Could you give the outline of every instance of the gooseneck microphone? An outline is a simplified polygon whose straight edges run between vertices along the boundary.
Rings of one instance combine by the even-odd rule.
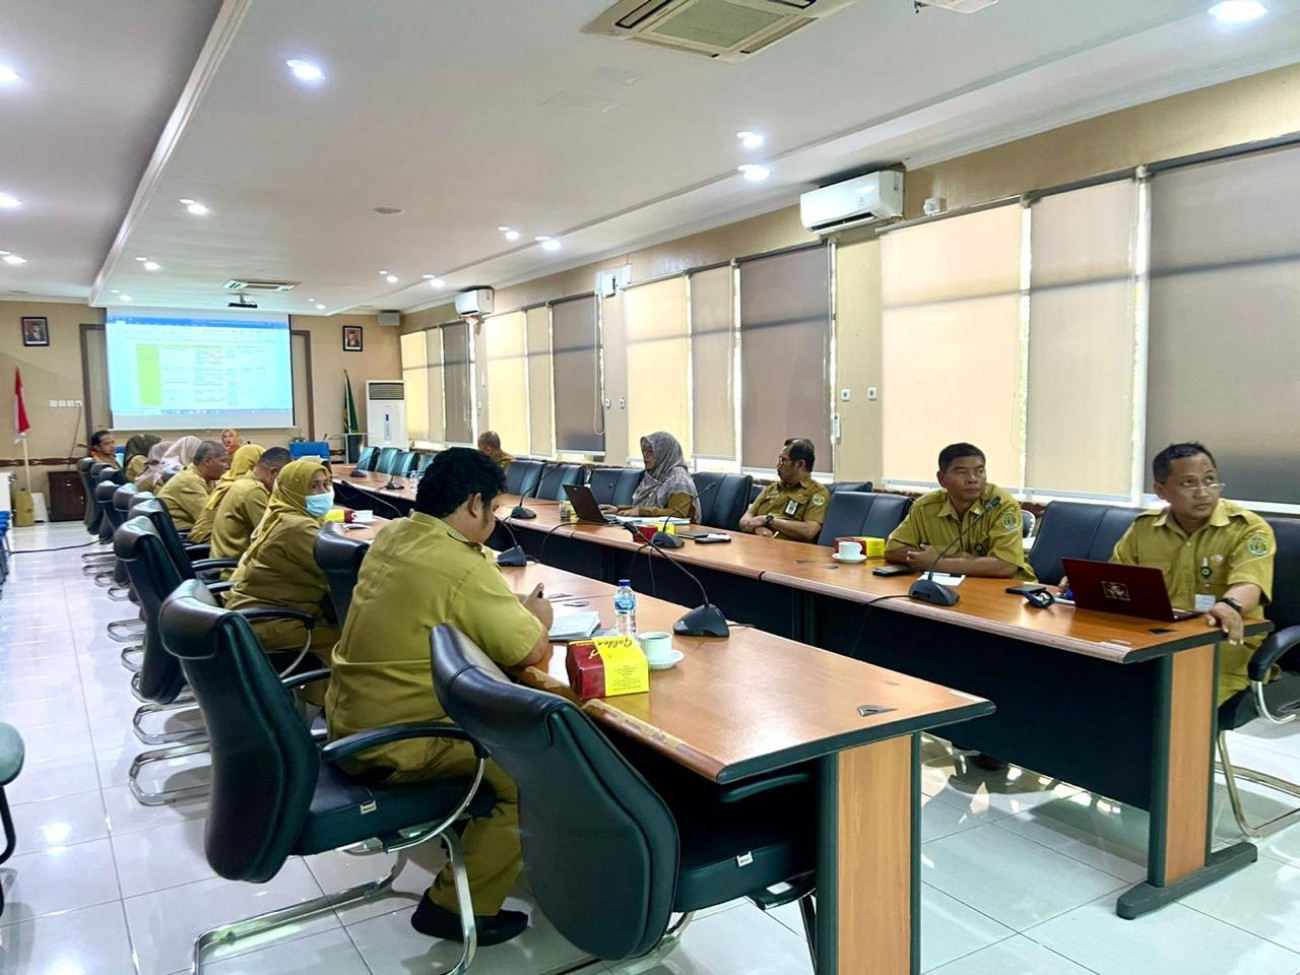
[[[544,465],[542,470],[539,470],[537,479],[529,489],[521,494],[519,503],[512,509],[510,517],[528,520],[536,518],[538,514],[525,506],[525,502],[530,495],[536,496],[536,493],[540,488],[544,472]]]
[[[679,537],[666,531],[673,515],[685,516],[684,505],[679,504],[665,515],[662,525],[655,533],[649,543],[657,548],[682,548],[685,542]],[[699,500],[723,482],[719,480],[713,482],[686,503],[693,508]]]
[[[646,542],[633,525],[625,523],[624,527],[641,543],[641,547],[655,552],[694,582],[702,595],[703,603],[689,611],[673,624],[673,630],[676,634],[684,636],[728,637],[730,632],[725,616],[719,608],[710,601],[705,588],[697,577],[661,548],[657,548],[653,543]]]
[[[934,581],[932,577],[939,562],[953,552],[974,528],[1002,503],[1001,498],[994,496],[980,514],[960,529],[955,539],[947,546],[940,553],[924,576],[912,584],[908,592],[909,598],[937,605],[954,606],[959,600],[959,594],[952,589]]]
[[[508,522],[497,517],[497,524],[504,528],[512,541],[512,547],[498,554],[496,560],[497,566],[520,567],[527,566],[527,556]]]

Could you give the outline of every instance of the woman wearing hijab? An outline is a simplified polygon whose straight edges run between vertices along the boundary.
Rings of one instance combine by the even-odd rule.
[[[249,473],[256,467],[266,449],[256,445],[249,444],[240,447],[233,455],[229,468],[216,482],[201,512],[190,530],[189,539],[190,543],[204,543],[210,540],[218,507],[226,496],[236,479]]]
[[[673,435],[661,430],[641,438],[640,442],[645,471],[633,494],[631,508],[620,508],[610,505],[601,505],[603,511],[635,516],[656,517],[672,516],[688,518],[697,524],[702,516],[695,484],[685,463],[681,445]]]
[[[146,462],[140,474],[135,478],[134,483],[139,490],[152,492],[161,486],[164,469],[164,460],[175,442],[171,441],[160,441],[150,448]]]
[[[249,546],[231,578],[232,587],[225,599],[226,608],[280,607],[310,614],[314,617],[310,648],[320,660],[328,660],[331,649],[340,637],[340,628],[333,619],[326,577],[314,559],[314,542],[334,499],[329,472],[318,459],[306,458],[286,464],[280,471],[265,512]],[[292,619],[258,619],[251,622],[266,652],[277,656],[289,651],[296,657],[308,639],[305,623]]]
[[[225,428],[221,434],[221,441],[226,450],[227,454],[233,455],[244,443],[236,430],[232,428]]]
[[[160,437],[150,434],[136,434],[127,440],[124,453],[124,472],[127,479],[134,482],[144,471],[150,452],[154,446],[160,443]]]

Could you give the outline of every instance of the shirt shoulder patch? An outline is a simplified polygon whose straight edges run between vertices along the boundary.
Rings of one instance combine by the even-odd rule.
[[[821,506],[825,504],[825,496],[820,493],[812,495],[811,502],[812,506]]]
[[[1006,530],[1010,531],[1021,527],[1021,519],[1016,511],[1008,509],[1002,514],[1002,527]]]
[[[1253,535],[1247,541],[1247,551],[1252,555],[1256,557],[1262,557],[1268,555],[1270,551],[1270,547],[1268,539],[1262,535]]]

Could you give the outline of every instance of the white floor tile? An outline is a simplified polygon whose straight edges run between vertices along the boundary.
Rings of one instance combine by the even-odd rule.
[[[115,835],[111,838],[123,897],[127,898],[211,878],[215,876],[205,857],[204,848],[205,821],[200,820],[170,824],[143,831]]]
[[[266,884],[239,883],[213,879],[130,898],[125,901],[128,924],[139,967],[139,975],[163,975],[188,969],[194,939],[206,930],[320,896],[319,888],[302,862],[292,858],[278,875]],[[337,928],[337,922],[331,913],[320,918],[288,927],[273,935],[247,940],[213,952],[213,959],[240,955],[282,941]]]
[[[229,958],[204,966],[207,975],[370,975],[370,971],[346,932],[340,928],[277,944],[234,958]]]
[[[92,791],[63,797],[13,805],[11,809],[17,837],[16,855],[69,846],[108,837],[107,820],[99,792]]]
[[[184,802],[158,806],[144,806],[137,801],[126,786],[115,786],[102,790],[102,796],[110,834],[115,836],[187,821],[202,821],[207,815],[207,799],[203,797]]]
[[[18,778],[5,788],[9,801],[16,804],[98,790],[99,780],[94,759],[87,756],[70,755],[66,758],[41,761],[33,761],[30,756]]]
[[[1015,815],[1042,804],[1080,792],[1077,787],[1013,766],[998,772],[983,771],[970,766],[959,756],[922,765],[923,791],[941,801],[955,806],[987,822],[1003,816]]]
[[[1036,842],[1131,883],[1146,880],[1149,815],[1144,811],[1085,793],[1078,794],[1040,805],[1024,813],[995,820],[996,827],[1009,830]]]
[[[1176,903],[1137,920],[1121,920],[1114,912],[1113,898],[1106,897],[1026,931],[1026,936],[1101,975],[1295,975],[1300,969],[1300,955]]]
[[[107,840],[98,840],[69,847],[57,848],[14,857],[0,867],[0,879],[5,891],[6,906],[0,925],[8,925],[52,914],[119,900],[120,896],[110,845]]]
[[[1014,931],[928,885],[922,885],[921,971],[928,971],[1014,935]]]
[[[1093,975],[1090,971],[1023,936],[1017,935],[971,954],[932,971],[929,975]],[[1130,975],[1140,975],[1135,968]]]
[[[922,841],[927,842],[982,825],[987,822],[987,818],[948,802],[942,801],[934,796],[922,795]]]
[[[108,903],[0,928],[0,972],[16,975],[92,975],[134,975],[135,970],[121,902]]]
[[[804,975],[812,970],[806,942],[752,906],[742,906],[693,922],[684,932],[681,945],[654,967],[646,971],[644,975],[716,975],[720,973],[743,973],[747,975]],[[615,962],[609,964],[610,972],[619,973],[619,964]]]
[[[1300,952],[1300,869],[1269,857],[1261,857],[1259,861],[1208,887],[1194,893],[1183,899],[1182,903],[1188,907],[1243,929],[1296,952]]]
[[[362,903],[337,912],[342,923],[351,924],[396,911],[409,915],[417,905],[445,860],[436,841],[411,850],[409,861],[393,887],[394,895],[368,903]],[[336,851],[304,858],[323,891],[334,893],[381,878],[389,871],[395,859],[395,854],[380,854],[360,856]]]
[[[922,845],[922,879],[965,904],[1018,931],[1127,886],[1117,878],[991,824]]]

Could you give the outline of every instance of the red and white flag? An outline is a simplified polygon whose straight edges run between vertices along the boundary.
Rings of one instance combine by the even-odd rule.
[[[15,429],[15,443],[25,440],[30,425],[25,407],[20,370],[16,369],[15,374],[14,407]]]

